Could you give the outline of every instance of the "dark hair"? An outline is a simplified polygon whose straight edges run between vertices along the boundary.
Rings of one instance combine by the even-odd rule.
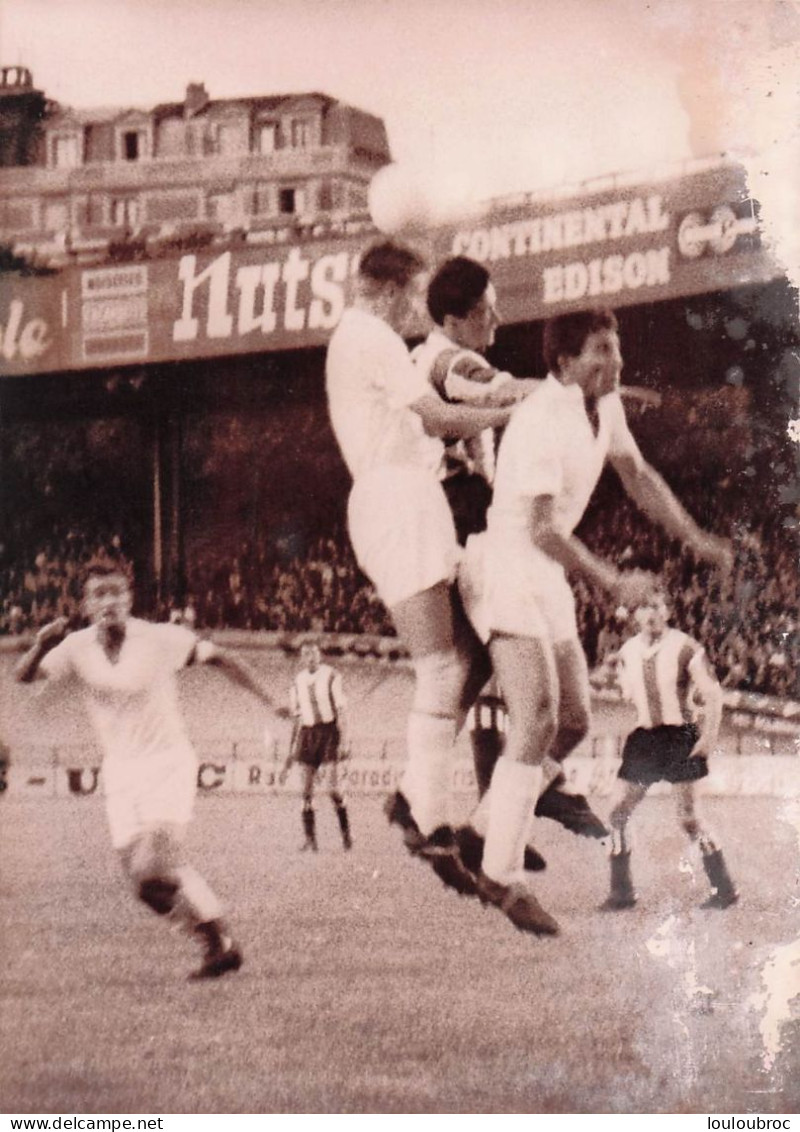
[[[424,269],[425,261],[412,249],[390,241],[371,245],[364,253],[359,262],[358,272],[361,278],[375,284],[382,285],[393,283],[402,288],[406,287],[416,275]]]
[[[81,588],[85,589],[90,580],[94,578],[103,578],[115,575],[120,575],[124,577],[129,586],[133,587],[133,573],[130,565],[126,560],[107,558],[91,558],[83,567],[81,573]]]
[[[441,327],[447,314],[460,318],[466,317],[479,301],[486,290],[490,279],[489,271],[481,264],[467,257],[459,256],[447,260],[438,269],[429,283],[427,294],[427,306],[432,320]]]
[[[561,315],[547,321],[544,326],[543,339],[543,348],[544,358],[548,371],[556,374],[559,369],[559,356],[576,357],[581,353],[587,339],[591,334],[601,330],[618,330],[618,324],[614,312],[606,307],[592,310],[573,312]]]

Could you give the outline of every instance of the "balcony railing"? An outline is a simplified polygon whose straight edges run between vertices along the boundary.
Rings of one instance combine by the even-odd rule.
[[[96,162],[72,168],[16,167],[0,169],[0,197],[80,193],[98,189],[128,191],[167,186],[230,185],[242,180],[296,178],[332,173],[367,171],[362,159],[354,158],[348,146],[328,146],[305,149],[282,149],[269,154],[207,155],[196,157],[158,157],[144,160]]]

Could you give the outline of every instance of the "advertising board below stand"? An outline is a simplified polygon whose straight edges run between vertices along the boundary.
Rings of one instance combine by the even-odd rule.
[[[0,281],[0,375],[31,374],[324,346],[352,296],[353,278],[360,254],[379,234],[363,223],[339,235],[323,227],[276,244],[235,244],[126,264],[86,267],[70,266],[53,275],[30,277],[7,274]],[[588,305],[624,306],[766,282],[782,274],[760,236],[757,203],[748,196],[744,167],[726,163],[656,183],[616,186],[551,201],[524,197],[492,202],[465,227],[438,229],[418,244],[433,263],[456,253],[480,259],[491,269],[506,324],[527,323]]]
[[[756,698],[729,692],[718,749],[710,762],[710,776],[699,785],[702,792],[719,796],[767,796],[796,800],[800,798],[800,704]],[[302,790],[302,770],[294,765],[285,779],[280,775],[284,757],[265,757],[255,744],[232,742],[218,744],[208,743],[199,746],[197,783],[199,796],[299,794]],[[26,752],[26,758],[6,760],[0,774],[0,798],[27,799],[60,797],[89,798],[102,794],[102,771],[95,756],[82,749],[54,749],[43,752]],[[633,713],[614,693],[601,693],[593,698],[591,735],[564,765],[571,790],[606,797],[613,790],[624,738],[633,725]],[[344,760],[339,767],[339,784],[349,795],[382,796],[399,787],[404,767],[404,740],[400,734],[393,741],[355,732],[353,736],[354,757]],[[452,789],[456,795],[474,794],[476,789],[469,744],[463,738],[452,769]],[[665,793],[669,787],[662,783],[653,787],[653,794]],[[321,769],[320,787],[325,788],[325,768]]]

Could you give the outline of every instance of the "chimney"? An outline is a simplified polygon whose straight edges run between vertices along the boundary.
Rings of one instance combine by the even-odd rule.
[[[189,83],[186,88],[184,107],[184,117],[190,118],[196,115],[204,109],[209,101],[209,96],[206,90],[204,83]]]

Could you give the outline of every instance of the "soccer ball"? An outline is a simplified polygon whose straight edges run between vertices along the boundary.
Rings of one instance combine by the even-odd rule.
[[[429,190],[421,177],[409,169],[394,163],[381,168],[373,177],[368,190],[368,206],[373,222],[380,231],[389,236],[426,232],[433,222],[434,216],[433,204]]]

